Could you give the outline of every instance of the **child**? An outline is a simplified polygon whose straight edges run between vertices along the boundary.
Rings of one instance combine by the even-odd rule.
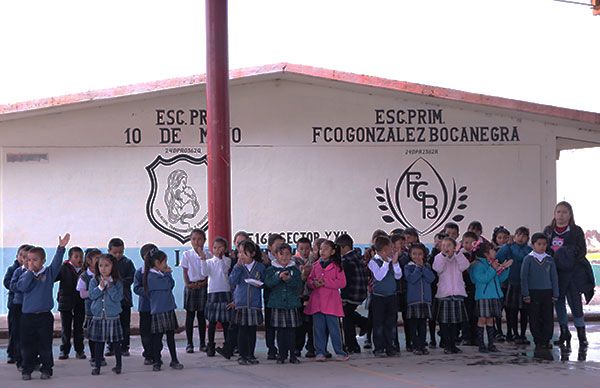
[[[447,237],[442,240],[441,247],[441,252],[435,257],[433,265],[433,270],[437,272],[439,278],[438,282],[436,319],[440,324],[441,331],[445,354],[454,354],[463,352],[456,345],[456,335],[459,325],[467,319],[464,298],[467,296],[463,279],[463,272],[469,267],[469,263],[465,256],[461,253],[456,251],[456,241],[451,238]]]
[[[194,353],[193,336],[194,320],[197,319],[198,323],[198,329],[201,352],[206,352],[206,343],[205,339],[206,331],[206,321],[204,315],[204,310],[206,306],[207,292],[207,282],[206,277],[201,274],[201,263],[202,257],[210,258],[210,252],[204,249],[204,245],[206,241],[206,235],[204,231],[200,229],[194,229],[191,233],[191,241],[192,249],[188,250],[183,253],[183,258],[181,264],[185,286],[184,293],[184,308],[186,311],[186,323],[185,323],[187,343],[186,353]]]
[[[163,252],[157,249],[151,249],[147,255],[148,259],[145,261],[144,278],[144,286],[146,294],[150,301],[151,315],[152,348],[153,354],[153,371],[161,371],[162,362],[161,355],[163,334],[166,334],[168,347],[171,358],[170,366],[172,369],[179,370],[183,369],[183,365],[179,363],[177,356],[175,340],[175,330],[179,327],[175,313],[176,306],[172,290],[175,285],[170,268],[167,263],[167,255]]]
[[[340,248],[341,259],[346,281],[346,285],[341,291],[341,295],[343,304],[344,316],[343,322],[345,345],[345,350],[349,353],[360,353],[361,349],[356,339],[356,326],[360,326],[362,331],[366,331],[368,325],[367,320],[356,311],[359,305],[365,301],[367,294],[368,278],[367,269],[362,260],[360,249],[354,249],[353,240],[348,234],[342,234],[336,239],[336,243]]]
[[[372,297],[373,325],[373,339],[375,346],[374,353],[376,357],[396,356],[398,353],[393,344],[397,322],[397,309],[398,303],[396,291],[396,281],[402,277],[402,271],[398,259],[400,252],[393,252],[393,247],[391,241],[388,237],[381,236],[375,239],[374,247],[376,254],[369,262],[368,267],[373,275],[374,280]]]
[[[467,314],[467,320],[461,323],[461,330],[462,344],[465,346],[477,346],[477,317],[475,313],[475,285],[471,279],[469,271],[468,269],[463,272],[463,279],[467,296],[464,301]],[[472,232],[465,232],[462,238],[460,251],[467,259],[471,263],[474,261],[475,257],[472,251],[472,245],[478,240],[478,236]]]
[[[441,232],[434,235],[434,245],[432,249],[429,253],[426,260],[431,269],[436,255],[441,252],[441,243],[444,238],[448,237],[445,233]],[[429,345],[432,349],[437,347],[436,332],[436,327],[437,323],[435,319],[435,315],[433,313],[431,317],[428,321],[428,324],[430,339]],[[436,272],[432,270],[434,274],[435,278],[431,285],[431,291],[432,295],[436,295],[437,291],[438,276]],[[437,303],[435,299],[432,299],[432,304],[431,308],[434,313],[437,309]]]
[[[524,344],[528,346],[529,342],[526,338],[526,333],[528,318],[527,305],[523,303],[521,291],[521,268],[523,260],[533,249],[528,245],[529,237],[529,229],[523,226],[516,230],[514,238],[514,242],[503,245],[495,256],[501,264],[508,259],[514,260],[509,274],[509,283],[505,299],[505,303],[507,314],[507,324],[508,328],[514,335],[514,340],[515,344]],[[518,323],[520,320],[520,334],[519,336]],[[510,342],[510,337],[506,339]]]
[[[28,266],[27,257],[29,251],[33,246],[25,244],[18,248],[16,262],[20,265],[10,273],[10,268],[7,272],[4,279],[4,285],[9,289],[9,301],[8,305],[9,309],[9,342],[7,350],[8,356],[7,363],[15,363],[20,371],[22,364],[20,329],[22,312],[23,294],[17,290],[17,283],[19,278],[23,272],[27,271]],[[7,287],[7,280],[9,273],[10,277]]]
[[[446,236],[451,238],[457,241],[459,237],[459,225],[453,222],[449,222],[445,224],[443,232]]]
[[[83,327],[84,335],[88,340],[88,345],[90,352],[90,363],[93,367],[95,364],[95,345],[94,341],[90,339],[89,332],[92,319],[91,304],[91,300],[89,297],[89,286],[90,282],[95,275],[96,264],[99,258],[102,254],[100,250],[95,248],[91,248],[85,250],[85,256],[84,269],[77,282],[76,289],[79,293],[81,299],[84,300],[85,314],[85,318]],[[103,349],[101,349],[99,355],[101,359],[101,366],[106,366],[106,362],[103,353]]]
[[[142,266],[136,270],[134,276],[133,291],[138,297],[139,331],[143,349],[142,355],[144,358],[144,365],[154,365],[154,354],[152,346],[151,317],[151,305],[145,290],[143,281],[146,264],[149,258],[149,252],[159,248],[154,244],[150,243],[143,245],[140,249],[140,257],[142,258],[143,262]]]
[[[511,237],[510,233],[507,229],[502,226],[497,226],[499,227],[494,228],[492,236],[492,243],[495,250],[497,252],[505,245],[511,241]],[[514,339],[511,327],[507,325],[507,329],[506,336],[504,336],[502,325],[502,310],[501,314],[499,318],[495,320],[495,325],[497,332],[496,339],[498,342],[502,342],[507,341],[512,342]],[[508,287],[508,279],[501,283],[501,289],[504,295],[508,294],[507,293]],[[501,309],[504,310],[504,302]]]
[[[68,232],[64,237],[59,237],[58,247],[50,266],[44,266],[46,255],[44,249],[40,247],[34,247],[28,253],[28,270],[21,274],[17,283],[17,290],[23,293],[23,300],[21,322],[21,346],[23,362],[22,375],[23,380],[31,380],[31,374],[37,361],[38,355],[41,362],[41,379],[45,380],[50,379],[53,373],[52,337],[53,333],[53,316],[51,312],[54,304],[52,294],[54,281],[59,271],[65,252],[65,247],[71,238]]]
[[[307,237],[302,237],[296,241],[296,252],[293,258],[297,266],[301,272],[301,278],[303,283],[302,290],[300,295],[302,304],[308,301],[308,294],[306,284],[306,279],[310,273],[312,266],[311,253],[312,243]],[[302,306],[298,309],[302,325],[296,329],[296,356],[300,358],[302,350],[306,343],[307,357],[311,355],[314,357],[314,345],[312,329],[312,317],[305,314]]]
[[[78,359],[85,359],[83,328],[85,317],[85,307],[84,302],[76,288],[79,277],[82,272],[83,264],[83,250],[79,247],[71,247],[68,252],[68,259],[61,267],[58,275],[56,279],[59,283],[58,300],[58,309],[60,313],[61,321],[61,342],[59,359],[62,360],[68,359],[71,347],[71,336],[73,336],[73,345]]]
[[[238,325],[237,340],[240,356],[237,362],[241,365],[258,364],[259,362],[254,355],[256,343],[256,336],[257,326],[262,325],[264,321],[262,311],[262,299],[260,286],[245,281],[251,279],[258,281],[263,282],[265,267],[261,262],[261,252],[259,247],[255,243],[250,240],[243,240],[238,246],[238,261],[229,276],[230,287],[234,289],[234,298],[235,310],[232,321]],[[226,354],[230,357],[230,353]]]
[[[533,251],[528,254],[523,260],[521,271],[521,290],[524,302],[529,305],[530,321],[530,327],[534,340],[536,350],[549,349],[553,349],[550,341],[553,335],[553,303],[558,299],[559,293],[557,269],[553,258],[546,253],[548,241],[546,236],[542,233],[535,233],[532,237]]]
[[[270,293],[270,289],[265,287],[263,295],[265,308],[265,339],[268,350],[267,360],[273,360],[277,359],[278,350],[275,344],[275,331],[271,326],[271,310],[268,306],[268,300]],[[279,245],[286,242],[280,234],[270,234],[268,238],[267,248],[267,260],[263,261],[267,267],[277,260],[277,250]]]
[[[289,362],[293,364],[300,363],[295,352],[295,330],[302,324],[298,310],[301,306],[300,295],[302,287],[302,283],[300,271],[292,260],[291,248],[287,243],[283,243],[278,246],[277,253],[277,261],[273,263],[265,272],[265,286],[271,289],[268,305],[271,310],[271,326],[277,331],[278,364],[283,364],[289,355]]]
[[[367,319],[368,321],[368,327],[365,341],[363,347],[365,349],[372,349],[372,330],[373,326],[372,311],[372,304],[371,306],[372,297],[373,279],[372,274],[369,270],[368,276],[369,276],[367,291],[367,299],[365,303],[368,313]],[[365,249],[363,256],[363,262],[366,267],[370,261],[375,255],[374,247],[373,245],[377,237],[384,236],[388,236],[386,232],[380,229],[378,229],[373,232],[371,239],[371,246]],[[402,246],[402,250],[404,246],[403,235],[398,241]],[[400,250],[400,247],[397,248]]]
[[[496,259],[495,251],[490,243],[477,241],[473,244],[472,249],[477,257],[470,267],[470,276],[476,288],[475,300],[478,319],[478,333],[479,351],[483,353],[492,352],[499,352],[494,344],[494,340],[496,336],[494,324],[494,319],[499,319],[501,316],[501,310],[503,294],[501,287],[501,283],[507,279],[509,274],[509,268],[513,260],[508,260],[501,264]],[[488,345],[486,349],[484,341],[484,330],[487,330],[488,340]]]
[[[327,349],[327,331],[331,339],[333,347],[341,362],[349,359],[348,354],[343,351],[339,322],[339,317],[343,317],[342,300],[338,291],[347,284],[341,264],[341,260],[338,247],[331,240],[324,240],[320,247],[320,258],[313,266],[310,274],[307,279],[308,288],[312,289],[307,306],[305,308],[305,313],[313,316],[313,327],[317,361],[325,361]]]
[[[435,280],[435,276],[429,264],[425,260],[428,253],[427,248],[422,244],[413,244],[409,250],[409,254],[411,261],[405,267],[405,278],[407,282],[407,318],[410,323],[411,333],[414,349],[414,354],[418,355],[429,354],[426,344],[427,319],[431,319],[431,303],[432,299],[431,288],[431,283]]]
[[[101,366],[101,356],[106,342],[112,344],[112,348],[116,359],[116,365],[111,370],[116,374],[120,374],[122,370],[121,343],[123,336],[123,330],[121,326],[119,315],[122,308],[121,302],[123,297],[123,287],[117,267],[115,258],[111,255],[101,255],[96,262],[95,273],[94,277],[89,281],[89,298],[91,302],[90,310],[91,308],[92,318],[88,332],[90,340],[94,342],[95,349],[94,353],[95,363],[91,373],[93,375],[99,375]]]
[[[108,253],[114,257],[115,257],[118,271],[123,285],[122,311],[120,315],[120,319],[123,331],[123,340],[121,346],[121,350],[122,356],[129,357],[130,333],[131,309],[133,305],[132,300],[131,287],[134,279],[135,271],[135,267],[132,261],[124,255],[124,242],[119,238],[114,238],[109,241],[108,248]],[[106,356],[112,356],[113,354],[112,348],[110,345]]]
[[[225,340],[227,340],[227,332],[231,318],[230,304],[232,303],[232,298],[229,280],[229,273],[231,266],[231,260],[226,254],[228,243],[224,238],[218,237],[214,240],[213,249],[213,257],[209,259],[207,256],[201,257],[201,275],[208,278],[208,290],[207,301],[205,309],[205,316],[209,323],[208,329],[207,357],[215,357],[215,334],[217,321],[221,323]]]
[[[407,286],[405,278],[402,278],[396,281],[396,290],[398,305],[398,310],[402,316],[403,325],[405,336],[405,344],[407,351],[412,352],[413,348],[411,334],[410,323],[406,316],[407,308]],[[410,262],[408,251],[409,247],[406,243],[406,239],[405,235],[395,234],[390,237],[392,244],[392,254],[398,254],[400,267],[403,272],[405,266]],[[398,328],[396,324],[394,327],[393,344],[395,351],[399,353],[400,349]],[[413,238],[408,237],[412,241],[418,241],[418,235],[415,229],[409,228],[404,233],[408,232]]]

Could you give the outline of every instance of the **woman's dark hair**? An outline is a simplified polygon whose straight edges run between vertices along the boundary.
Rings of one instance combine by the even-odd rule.
[[[113,281],[114,282],[118,280],[120,280],[120,275],[117,266],[117,261],[115,257],[113,255],[109,254],[102,254],[98,259],[95,265],[95,277],[98,282],[100,281],[101,273],[100,275],[99,269],[99,265],[100,261],[105,260],[110,261],[112,266],[111,268],[111,272],[110,276],[112,277]]]
[[[412,261],[412,256],[411,258],[412,252],[413,250],[418,249],[422,251],[424,255],[424,259],[428,256],[429,252],[425,245],[421,243],[415,243],[410,246],[408,253]]]
[[[160,250],[155,247],[149,250],[145,257],[144,264],[144,268],[143,283],[144,289],[146,296],[148,293],[148,275],[151,268],[155,267],[156,262],[166,261],[167,257],[166,253]]]
[[[488,242],[484,241],[480,243],[475,251],[475,255],[478,257],[486,257],[486,254],[493,249],[492,245]]]
[[[327,240],[323,241],[322,245],[325,244],[329,246],[334,250],[334,254],[330,257],[330,259],[338,268],[338,269],[342,270],[341,258],[340,253],[340,247],[332,241],[325,239]]]
[[[102,253],[98,248],[87,248],[85,251],[84,258],[84,262],[83,269],[86,270],[89,268],[88,262],[87,261],[93,257],[99,255],[103,254]]]
[[[252,257],[255,261],[260,262],[262,261],[262,253],[260,247],[255,243],[251,240],[247,239],[248,240],[244,240],[238,244],[237,248],[241,253],[241,251],[245,252],[248,256]]]
[[[498,245],[497,241],[496,240],[498,235],[501,234],[506,234],[510,236],[510,232],[503,226],[499,226],[495,228],[494,228],[492,236],[492,242],[497,245]]]
[[[555,207],[555,211],[560,206],[566,207],[570,214],[570,218],[569,225],[571,228],[575,227],[576,223],[575,224],[573,209],[570,203],[566,201],[560,201]],[[550,225],[553,231],[556,227],[556,221],[554,217],[553,215],[553,217]]]

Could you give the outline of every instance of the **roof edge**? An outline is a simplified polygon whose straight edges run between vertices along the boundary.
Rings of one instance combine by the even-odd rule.
[[[509,110],[587,123],[596,125],[600,125],[600,113],[572,109],[463,91],[446,88],[389,79],[310,66],[293,64],[283,62],[273,64],[230,70],[230,80],[255,76],[279,73],[286,73],[303,75],[318,78],[402,92],[412,94]],[[10,104],[0,105],[0,115],[27,112],[73,104],[123,97],[189,86],[200,85],[206,83],[206,74],[197,75],[133,84],[54,97],[38,99]]]

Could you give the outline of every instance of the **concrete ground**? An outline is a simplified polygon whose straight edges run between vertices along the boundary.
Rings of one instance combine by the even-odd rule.
[[[518,348],[514,345],[502,344],[500,353],[483,355],[477,352],[475,347],[462,347],[464,353],[460,355],[444,355],[442,350],[434,349],[429,356],[417,356],[403,352],[400,358],[378,359],[367,353],[355,355],[347,362],[329,361],[322,363],[302,358],[303,363],[299,365],[278,365],[273,361],[267,361],[264,340],[260,332],[257,347],[257,355],[261,363],[256,366],[239,366],[235,360],[228,361],[220,357],[209,358],[200,353],[185,354],[185,337],[182,333],[177,335],[177,343],[180,360],[185,366],[185,370],[177,371],[165,368],[160,372],[152,372],[151,367],[142,365],[140,337],[132,337],[132,355],[124,360],[122,375],[116,376],[109,369],[115,364],[112,358],[108,358],[108,367],[103,368],[101,376],[91,376],[88,360],[72,359],[63,361],[55,360],[54,376],[51,380],[43,382],[39,380],[39,373],[35,372],[31,382],[21,381],[20,376],[14,365],[6,364],[6,340],[0,340],[0,387],[6,388],[32,386],[57,387],[96,387],[116,385],[165,388],[169,386],[178,388],[205,386],[217,384],[222,387],[377,387],[455,387],[480,386],[575,387],[598,387],[600,383],[600,324],[591,324],[588,329],[589,348],[586,354],[579,353],[576,340],[571,354],[561,356],[559,349],[555,348],[550,354],[550,360],[535,359],[532,355],[532,347]],[[54,356],[58,355],[59,340],[54,340]],[[169,362],[166,348],[163,352],[164,361]]]

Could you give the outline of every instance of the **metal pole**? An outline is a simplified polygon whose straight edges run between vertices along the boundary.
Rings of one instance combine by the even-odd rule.
[[[225,238],[230,242],[231,230],[230,149],[229,108],[228,79],[229,75],[228,62],[228,43],[227,0],[206,0],[207,74],[206,80],[207,132],[208,204],[209,238],[211,248],[215,238],[219,236]]]

